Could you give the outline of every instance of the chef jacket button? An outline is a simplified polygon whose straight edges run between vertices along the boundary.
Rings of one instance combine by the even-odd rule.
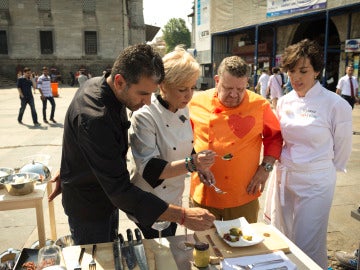
[[[176,150],[176,147],[173,147],[173,150]]]
[[[166,185],[161,188],[166,189]]]
[[[167,125],[166,123],[166,127],[169,127],[168,123]]]

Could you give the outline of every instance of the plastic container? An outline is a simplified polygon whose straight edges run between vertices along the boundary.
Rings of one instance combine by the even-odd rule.
[[[55,83],[51,83],[52,93],[54,97],[58,97],[59,96],[58,91],[58,84],[56,81]]]

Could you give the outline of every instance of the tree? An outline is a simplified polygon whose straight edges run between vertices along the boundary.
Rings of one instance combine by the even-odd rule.
[[[163,38],[166,44],[166,53],[170,52],[171,51],[178,45],[183,44],[188,49],[191,45],[191,37],[190,32],[186,26],[184,19],[178,18],[171,18],[164,27],[164,30],[162,30],[163,36]]]

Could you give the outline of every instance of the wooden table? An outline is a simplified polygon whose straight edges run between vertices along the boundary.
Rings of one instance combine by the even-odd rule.
[[[177,264],[177,269],[184,270],[196,270],[200,269],[192,265],[192,250],[188,251],[180,250],[177,246],[179,242],[184,240],[184,235],[177,235],[179,236],[168,237],[163,239],[163,243],[167,248],[167,258],[170,260],[175,261],[173,265]],[[296,264],[299,270],[322,270],[319,266],[293,243],[274,227],[270,225],[266,225],[284,241],[288,244],[289,250],[290,252],[286,254],[292,262]],[[113,270],[114,267],[112,247],[112,243],[104,243],[98,244],[97,251],[97,270]],[[92,245],[86,245],[82,246],[76,246],[65,248],[63,251],[64,259],[68,269],[72,269],[74,264],[77,260],[81,247],[85,247],[86,251],[83,260],[82,266],[86,268],[91,259],[91,253]],[[156,258],[157,246],[157,239],[153,239],[151,240],[143,240],[148,260],[149,269],[152,270],[156,269],[155,265],[157,262]],[[220,265],[209,265],[208,270],[216,270],[220,269]],[[188,235],[188,241],[193,242],[192,235]],[[135,270],[139,269],[138,265],[133,269]],[[161,256],[162,259],[165,256]],[[176,267],[170,269],[176,269]]]
[[[8,194],[5,189],[0,189],[0,211],[11,210],[25,209],[30,208],[35,208],[36,212],[37,227],[38,233],[39,243],[39,247],[43,247],[45,245],[46,239],[44,218],[43,203],[43,199],[46,194],[50,194],[52,191],[52,186],[50,182],[42,184],[37,184],[33,192],[27,195],[17,196],[13,196]],[[51,234],[51,238],[54,240],[57,240],[55,219],[54,204],[53,202],[48,203]],[[47,203],[47,196],[46,201]]]

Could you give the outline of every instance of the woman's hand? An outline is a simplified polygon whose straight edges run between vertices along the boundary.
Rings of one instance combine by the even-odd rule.
[[[216,152],[215,152],[211,150],[204,150],[192,155],[196,169],[199,171],[205,171],[209,169],[214,164],[215,160]]]

